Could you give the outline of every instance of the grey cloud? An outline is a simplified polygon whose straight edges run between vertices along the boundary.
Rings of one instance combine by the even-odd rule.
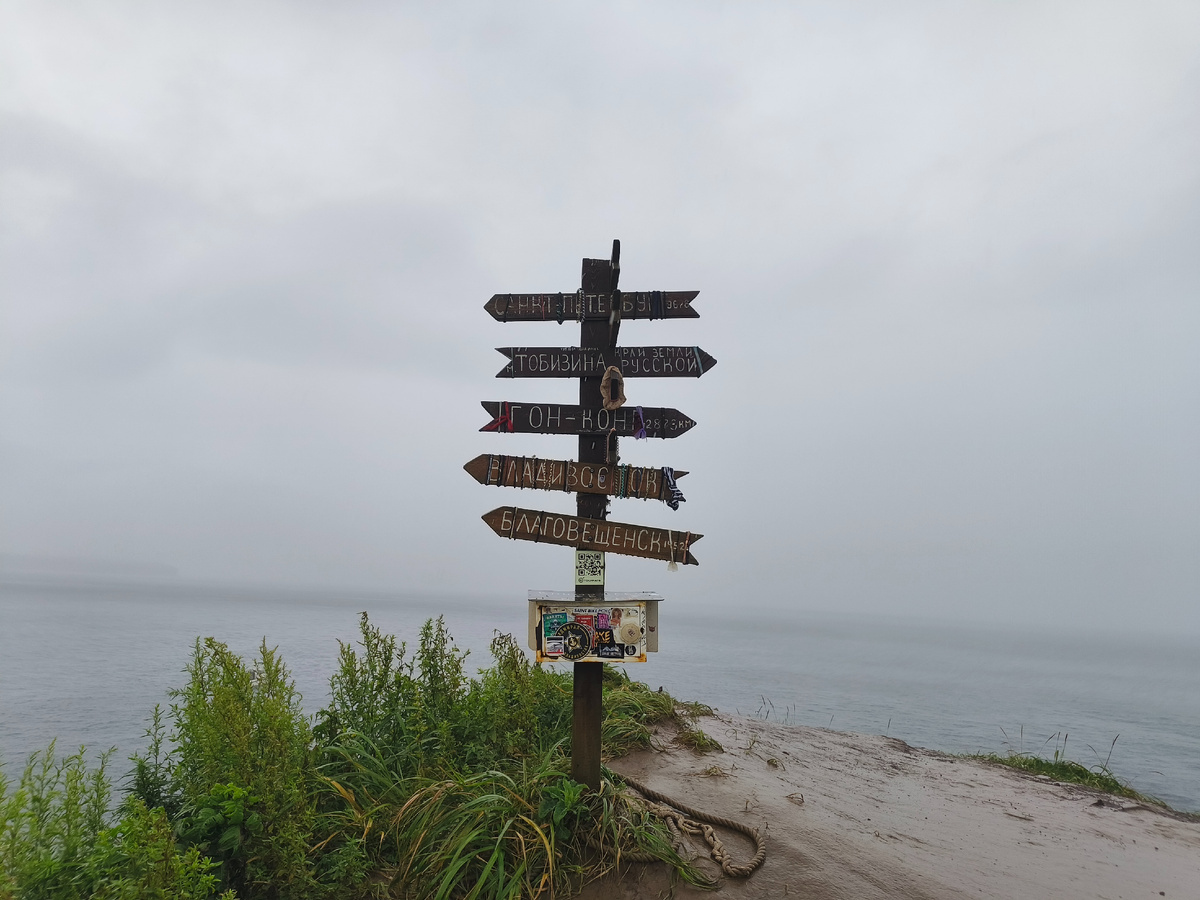
[[[499,346],[574,344],[570,325],[497,325],[481,309],[493,292],[573,289],[582,256],[606,255],[612,237],[622,238],[625,288],[699,289],[699,321],[623,324],[621,342],[699,344],[721,361],[703,380],[631,384],[633,402],[678,406],[701,424],[678,441],[623,444],[627,461],[689,469],[682,511],[619,503],[614,516],[702,531],[701,569],[669,577],[656,564],[614,561],[615,586],[675,593],[697,604],[795,605],[982,618],[1047,615],[1067,624],[1090,612],[1109,627],[1200,627],[1189,603],[1200,583],[1199,360],[1200,123],[1197,15],[1187,4],[967,5],[807,4],[488,7],[258,7],[254,16],[212,6],[183,6],[150,19],[115,13],[122,53],[89,69],[101,48],[77,15],[6,13],[42,62],[11,44],[0,148],[4,432],[0,452],[6,502],[0,549],[16,554],[158,561],[195,576],[474,592],[481,572],[498,595],[563,584],[566,556],[495,539],[477,517],[512,498],[474,484],[458,468],[481,451],[570,456],[571,440],[478,434],[481,399],[570,400],[572,383],[495,381]]]

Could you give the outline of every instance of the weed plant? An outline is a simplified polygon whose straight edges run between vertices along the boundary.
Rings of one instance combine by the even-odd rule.
[[[472,679],[441,618],[424,623],[415,652],[373,626],[363,613],[358,645],[341,645],[327,705],[310,721],[283,661],[264,642],[250,665],[213,638],[196,641],[184,686],[169,692],[170,709],[151,712],[146,751],[133,757],[124,802],[112,812],[108,755],[89,770],[83,752],[60,760],[51,748],[33,755],[20,778],[11,783],[0,767],[0,900],[59,900],[157,898],[271,900],[333,898],[512,898],[566,895],[635,857],[661,859],[691,884],[704,884],[704,877],[678,856],[662,823],[609,781],[595,794],[570,779],[564,743],[572,717],[572,677],[531,663],[513,637],[497,633],[491,647],[494,664]],[[670,719],[687,728],[708,708],[684,706],[613,669],[604,672],[603,751],[610,757],[650,744],[650,725]]]
[[[176,820],[179,836],[221,862],[223,881],[247,897],[306,899],[320,894],[308,863],[308,851],[315,824],[316,806],[312,792],[311,731],[289,673],[276,652],[262,643],[253,671],[222,643],[210,638],[196,641],[185,687],[170,692],[174,732],[167,793],[181,798]]]
[[[1067,734],[1054,733],[1042,744],[1042,754],[1051,741],[1055,741],[1052,755],[1047,756],[1025,751],[1022,726],[1020,749],[1011,749],[1005,754],[971,754],[970,758],[1019,770],[1037,776],[1044,776],[1056,781],[1078,784],[1101,792],[1160,806],[1166,806],[1161,801],[1140,793],[1117,779],[1110,770],[1108,765],[1119,734],[1113,740],[1105,759],[1090,768],[1066,757]],[[1099,761],[1099,757],[1094,748],[1088,747]]]
[[[367,887],[378,896],[427,897],[532,897],[552,892],[561,896],[618,865],[624,853],[650,854],[675,866],[684,878],[700,883],[700,876],[675,853],[661,825],[645,820],[627,798],[610,790],[592,795],[568,778],[563,742],[572,718],[571,677],[532,664],[511,636],[497,634],[490,647],[495,664],[473,680],[465,675],[464,654],[455,648],[440,619],[425,623],[415,658],[408,659],[406,646],[380,633],[363,615],[361,650],[342,644],[338,669],[331,681],[329,706],[320,712],[314,732],[320,739],[318,771],[322,786],[322,848],[357,853],[373,876]],[[647,723],[676,715],[673,701],[615,672],[606,672],[602,741],[610,755],[649,744]]]
[[[217,893],[216,864],[194,848],[181,850],[176,843],[166,812],[161,808],[151,809],[137,799],[128,800],[114,824],[107,825],[112,786],[107,774],[108,754],[102,755],[97,766],[89,770],[85,762],[85,748],[66,758],[57,757],[53,741],[46,750],[33,753],[19,779],[13,784],[0,768],[0,900],[82,900],[88,898],[107,900],[206,900]],[[224,900],[234,900],[232,892],[223,895]]]

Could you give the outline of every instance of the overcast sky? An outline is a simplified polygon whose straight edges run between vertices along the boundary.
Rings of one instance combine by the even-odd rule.
[[[1200,6],[1194,2],[378,3],[8,3],[0,9],[0,552],[17,567],[50,558],[169,565],[184,579],[480,594],[521,602],[527,588],[570,588],[571,551],[497,539],[479,516],[505,503],[574,512],[573,498],[479,486],[460,467],[479,452],[574,457],[575,438],[481,434],[483,400],[575,402],[574,381],[496,380],[501,346],[575,345],[578,325],[495,323],[482,309],[492,293],[575,290],[583,256],[603,257],[622,239],[622,288],[700,291],[697,320],[624,323],[622,344],[697,344],[720,361],[704,378],[629,381],[631,403],[675,406],[700,424],[674,441],[622,442],[623,462],[688,469],[680,511],[633,499],[615,502],[610,518],[702,532],[697,568],[609,556],[609,588],[659,591],[681,607],[818,610],[1200,632]]]

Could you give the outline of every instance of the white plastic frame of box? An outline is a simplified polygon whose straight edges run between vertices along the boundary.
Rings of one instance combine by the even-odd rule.
[[[537,654],[537,661],[565,662],[569,661],[560,656],[546,656],[539,649],[537,640],[542,607],[579,607],[583,608],[616,607],[645,604],[646,614],[646,653],[659,651],[659,621],[658,606],[663,599],[661,595],[651,592],[605,592],[603,599],[590,597],[579,601],[573,591],[541,591],[529,590],[528,595],[528,647]],[[645,656],[618,660],[606,658],[605,662],[626,662],[645,661]],[[588,657],[588,661],[601,661],[594,657]]]

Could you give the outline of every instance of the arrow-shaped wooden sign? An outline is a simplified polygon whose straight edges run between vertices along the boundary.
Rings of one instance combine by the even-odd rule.
[[[482,516],[484,522],[502,537],[554,544],[692,565],[699,565],[690,551],[690,546],[703,537],[699,534],[512,507],[499,507]]]
[[[674,408],[624,406],[614,411],[588,408],[578,405],[542,404],[521,404],[502,401],[482,401],[482,405],[493,420],[479,430],[518,433],[563,434],[583,434],[610,433],[617,437],[626,436],[664,438],[674,438],[692,428],[697,423]]]
[[[575,492],[644,499],[669,499],[662,469],[560,460],[531,457],[481,454],[464,465],[464,470],[481,484],[555,491]],[[672,476],[677,479],[686,475],[687,471],[672,471]]]
[[[484,305],[487,312],[497,321],[578,321],[608,318],[613,310],[613,298],[618,296],[621,319],[699,318],[699,314],[690,306],[699,291],[654,291],[603,293],[577,292],[550,294],[527,293],[523,294],[496,294]]]
[[[513,347],[495,348],[511,360],[495,377],[543,378],[548,377],[601,377],[610,364],[617,365],[623,377],[701,377],[718,362],[699,347],[667,346],[646,347],[616,347],[607,351],[589,348]]]

